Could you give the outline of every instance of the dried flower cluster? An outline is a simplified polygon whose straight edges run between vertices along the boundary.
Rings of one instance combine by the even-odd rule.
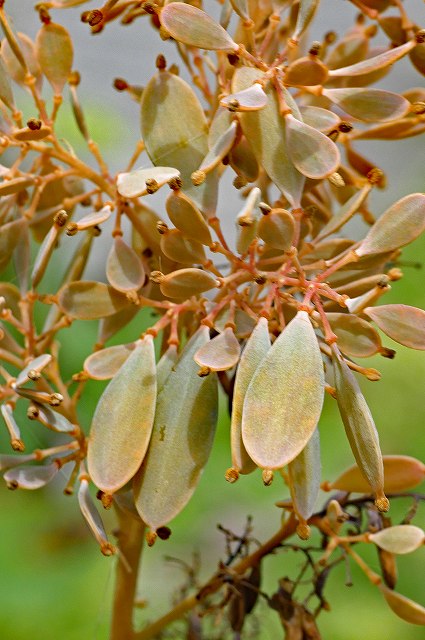
[[[117,78],[114,87],[140,101],[141,137],[127,167],[112,177],[97,145],[91,138],[78,97],[79,73],[73,69],[73,43],[56,10],[84,4],[84,0],[57,0],[36,5],[42,23],[34,43],[26,34],[14,32],[1,1],[0,20],[3,31],[0,68],[1,145],[10,166],[0,166],[0,268],[13,264],[18,284],[0,283],[1,411],[15,455],[0,455],[0,465],[9,488],[37,489],[48,484],[65,464],[70,476],[64,493],[78,492],[80,508],[105,556],[115,553],[88,490],[92,481],[105,508],[115,505],[120,520],[118,582],[111,638],[149,639],[231,580],[223,567],[196,596],[188,596],[166,618],[137,633],[132,630],[131,613],[143,529],[149,545],[170,535],[169,524],[190,499],[209,457],[216,425],[219,382],[230,400],[231,418],[229,483],[260,467],[265,486],[270,484],[277,469],[290,489],[291,501],[281,504],[290,514],[275,537],[232,568],[233,591],[219,606],[229,606],[229,626],[239,634],[259,595],[261,559],[294,533],[307,540],[314,525],[327,540],[319,564],[312,563],[314,590],[320,604],[314,615],[293,599],[293,583],[283,582],[267,603],[279,613],[288,638],[319,638],[315,617],[324,605],[322,568],[336,551],[351,555],[383,593],[390,607],[408,622],[425,625],[425,609],[394,591],[394,554],[411,552],[423,544],[425,534],[409,520],[395,527],[382,513],[390,508],[386,494],[405,493],[424,479],[425,466],[414,458],[381,455],[377,430],[355,374],[377,381],[379,372],[356,361],[378,354],[392,359],[395,352],[383,345],[377,329],[408,348],[425,350],[425,311],[402,304],[380,304],[381,298],[402,275],[398,263],[402,248],[425,231],[425,193],[404,196],[382,213],[369,210],[370,191],[385,187],[385,174],[359,152],[362,140],[399,140],[425,132],[425,89],[412,89],[401,95],[370,86],[387,75],[398,60],[406,57],[425,76],[425,31],[407,16],[400,0],[350,0],[360,10],[356,23],[344,34],[326,33],[321,42],[309,42],[308,30],[320,0],[224,0],[219,23],[197,3],[108,0],[103,7],[82,13],[81,20],[96,34],[118,17],[124,25],[143,18],[165,39],[173,39],[192,83],[186,82],[161,54],[156,61],[156,72],[143,90]],[[356,464],[322,489],[342,491],[320,513],[314,513],[321,483],[319,424],[325,392],[335,397]],[[57,333],[77,320],[99,320],[98,342],[69,382],[63,380],[57,359]],[[68,438],[67,443],[28,453],[14,413],[17,401],[26,403],[28,418]],[[55,121],[63,101],[71,103],[77,126],[93,156],[93,166],[83,162],[55,132]],[[106,220],[115,220],[105,263],[105,283],[84,280],[85,265]],[[43,278],[64,234],[74,238],[75,252],[63,274],[59,290],[44,292]],[[87,434],[78,421],[77,412],[88,379],[111,380],[100,399]],[[155,324],[128,344],[104,345],[145,308],[155,312]],[[216,204],[224,172],[231,173],[244,201],[240,211],[221,211]],[[383,577],[376,575],[351,548],[357,542],[373,543],[379,547]],[[11,80],[32,94],[35,116],[25,123],[15,100]],[[346,224],[358,216],[371,227],[361,241],[348,236]],[[164,211],[155,212],[149,207],[151,193],[167,191]],[[236,242],[226,237],[222,226],[224,217],[236,220]],[[349,507],[375,514],[365,528]],[[372,41],[378,30],[386,34],[387,46],[374,47]],[[132,240],[123,239],[122,219],[132,223]],[[133,169],[144,150],[152,166]],[[43,86],[47,82],[53,90],[53,104],[46,104]],[[340,534],[346,521],[357,527],[356,533]],[[122,577],[124,563],[133,567],[133,579]],[[41,326],[37,315],[47,304],[50,310]],[[366,498],[351,499],[350,493],[367,493]],[[227,29],[235,16],[236,30]]]

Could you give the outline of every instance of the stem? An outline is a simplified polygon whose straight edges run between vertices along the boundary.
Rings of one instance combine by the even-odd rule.
[[[117,535],[119,554],[116,570],[116,576],[112,617],[110,640],[132,640],[134,636],[132,617],[137,585],[138,571],[143,543],[145,526],[143,522],[117,507],[116,512],[118,518],[119,530]]]

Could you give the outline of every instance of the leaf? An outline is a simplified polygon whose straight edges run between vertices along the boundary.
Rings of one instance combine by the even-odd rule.
[[[180,172],[176,169],[169,167],[155,166],[157,167],[142,168],[126,173],[119,173],[117,177],[117,190],[123,197],[128,198],[140,197],[149,193],[150,186],[145,182],[154,180],[158,188],[166,184],[172,179],[180,176]]]
[[[91,281],[75,281],[63,286],[58,293],[58,303],[63,313],[73,318],[81,320],[93,319],[97,319],[112,315],[123,309],[130,304],[126,296],[103,283]]]
[[[161,391],[170,373],[174,370],[178,358],[177,345],[171,344],[164,353],[160,359],[157,365],[157,382],[158,396]]]
[[[252,378],[255,372],[269,350],[271,345],[268,327],[268,322],[266,318],[261,317],[255,327],[250,336],[242,353],[236,374],[233,398],[231,420],[231,441],[232,465],[239,473],[247,474],[253,471],[257,467],[251,459],[246,451],[242,438],[242,413],[246,392]]]
[[[66,29],[61,25],[50,22],[47,24],[43,24],[36,37],[36,50],[38,62],[43,73],[51,85],[56,95],[61,94],[71,72],[73,63],[73,50],[72,41]]]
[[[382,69],[393,64],[405,55],[416,46],[416,40],[412,40],[398,47],[389,50],[376,56],[342,68],[330,70],[329,73],[330,78],[344,76],[357,76]]]
[[[157,409],[150,447],[145,461],[134,482],[135,501],[137,509],[142,519],[154,530],[166,524],[180,512],[191,498],[210,453],[216,426],[218,402],[217,389],[217,382],[215,374],[204,377],[197,376],[198,367],[193,359],[194,355],[209,339],[209,329],[202,325],[185,346],[176,365],[173,366],[158,397]]]
[[[19,374],[14,383],[13,387],[19,387],[24,384],[36,378],[40,373],[52,360],[52,356],[49,354],[43,354],[31,360]],[[32,375],[28,376],[29,372]]]
[[[97,405],[91,427],[88,448],[88,470],[94,483],[106,493],[113,493],[126,484],[136,473],[147,451],[154,421],[157,387],[155,357],[153,339],[151,335],[147,335],[138,345],[106,388]]]
[[[313,513],[317,499],[319,494],[321,475],[320,440],[317,427],[312,436],[304,448],[293,461],[289,463],[288,468],[290,483],[291,495],[295,512],[303,521],[307,521]]]
[[[423,546],[425,538],[425,534],[419,527],[411,525],[396,525],[381,530],[375,533],[368,534],[368,539],[381,548],[391,553],[400,554],[405,554],[410,553]]]
[[[339,89],[323,89],[323,95],[339,106],[339,107],[352,116],[366,122],[372,122],[379,121],[383,122],[400,119],[410,110],[410,103],[404,97],[394,93],[377,89],[349,88],[341,88]]]
[[[378,586],[385,598],[388,604],[395,614],[404,620],[412,624],[425,625],[425,608],[419,604],[392,590],[380,583]]]
[[[375,307],[368,307],[362,311],[371,318],[384,333],[397,342],[410,348],[421,350],[425,350],[425,311],[411,306],[400,304],[391,304]]]
[[[300,109],[304,123],[324,133],[328,133],[332,130],[338,127],[341,121],[339,117],[333,112],[323,108],[310,105],[308,106],[302,106]]]
[[[307,312],[299,311],[295,317],[280,334],[256,371],[247,390],[243,409],[242,424],[243,441],[249,455],[258,466],[268,469],[277,469],[292,461],[302,450],[310,439],[320,417],[324,393],[324,382],[323,365],[319,346]]]
[[[239,360],[241,350],[239,342],[235,336],[234,330],[230,327],[226,327],[223,332],[219,334],[203,346],[195,353],[194,360],[199,366],[204,367],[213,371],[224,371],[230,369],[236,365]]]
[[[308,178],[317,179],[321,179],[330,175],[336,171],[340,163],[340,156],[338,148],[332,140],[322,133],[299,120],[289,114],[285,116],[286,130],[286,140],[288,153],[290,158],[297,170]]]
[[[121,236],[115,236],[112,246],[107,258],[106,269],[106,274],[109,282],[113,288],[124,293],[138,290],[143,284],[145,280],[145,271],[141,260],[135,251],[125,243]]]
[[[270,178],[294,207],[299,207],[305,180],[304,176],[295,168],[288,154],[286,138],[286,119],[281,116],[278,101],[274,90],[269,85],[265,91],[269,101],[264,108],[255,112],[243,112],[238,115],[244,134],[251,146],[258,163],[262,166]],[[232,83],[232,91],[236,93],[252,85],[255,81],[263,78],[263,74],[259,70],[245,66],[236,70]]]
[[[384,511],[388,510],[388,501],[384,493],[384,470],[378,435],[371,413],[358,384],[353,374],[340,356],[333,353],[333,359],[337,400],[339,409],[353,454],[362,473],[367,480],[375,496],[375,502],[378,508]]]
[[[84,363],[84,370],[90,378],[97,380],[105,380],[113,378],[117,373],[136,347],[136,343],[131,343],[113,346],[97,351],[89,356]]]
[[[191,87],[180,77],[166,71],[158,71],[144,89],[141,104],[141,131],[148,155],[154,165],[167,165],[175,168],[180,172],[184,191],[194,199],[198,207],[205,213],[214,215],[217,201],[217,172],[210,173],[202,185],[195,187],[191,181],[191,174],[197,169],[208,152],[208,125],[203,108]]]
[[[208,50],[231,51],[236,51],[238,47],[224,28],[203,11],[194,6],[179,2],[174,2],[165,6],[160,13],[160,18],[161,24],[172,37],[179,42],[190,46],[197,47]]]
[[[36,490],[45,486],[55,477],[59,470],[57,463],[52,463],[47,465],[16,467],[11,469],[4,474],[4,478],[9,488],[16,489]]]
[[[371,228],[365,238],[356,250],[356,254],[360,256],[391,251],[410,243],[418,237],[425,229],[425,194],[421,193],[415,193],[406,196],[395,203],[379,218]]]
[[[388,455],[383,457],[384,477],[384,490],[388,493],[399,493],[410,489],[422,482],[425,478],[425,466],[421,461],[409,456],[396,455],[392,456]],[[344,471],[333,483],[324,483],[323,490],[336,490],[361,493],[366,493],[370,491],[370,487],[356,464]]]
[[[160,281],[160,289],[164,296],[175,298],[188,298],[194,295],[197,295],[218,286],[218,280],[205,271],[195,268],[185,268],[170,273],[162,277]]]
[[[369,357],[381,351],[382,347],[380,338],[378,334],[371,326],[368,322],[350,313],[327,313],[326,315],[333,331],[338,337],[338,348],[345,354],[355,357]]]
[[[227,108],[232,112],[256,111],[265,107],[268,101],[267,95],[263,89],[260,83],[256,82],[253,85],[236,93],[226,96],[220,100],[220,105]]]

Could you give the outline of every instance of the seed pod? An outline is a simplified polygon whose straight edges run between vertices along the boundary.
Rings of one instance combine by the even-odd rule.
[[[79,507],[92,533],[100,546],[101,551],[104,556],[109,556],[115,553],[115,549],[112,544],[109,543],[101,518],[94,504],[89,492],[89,484],[86,478],[81,479],[78,494]]]
[[[396,557],[395,555],[377,547],[377,552],[382,576],[385,583],[390,589],[394,589],[396,585],[398,577]]]
[[[19,303],[21,299],[21,295],[18,288],[14,285],[10,283],[4,282],[0,282],[0,297],[4,298],[3,308],[9,308],[12,312],[15,318],[20,319],[21,317],[21,313]]]
[[[32,454],[21,455],[23,454],[17,455],[0,455],[0,471],[5,471],[27,463],[36,459],[36,453],[30,453]]]
[[[369,44],[369,40],[365,35],[364,31],[353,33],[344,36],[339,42],[326,59],[326,64],[329,70],[333,70],[342,67],[346,67],[357,63],[364,60],[367,57]]]
[[[216,336],[211,340],[200,348],[195,354],[194,359],[197,364],[201,367],[205,367],[212,371],[224,371],[232,368],[238,363],[240,355],[240,344],[236,337],[232,328],[226,327],[224,331]]]
[[[292,116],[290,113],[285,116],[286,130],[286,138],[288,153],[290,158],[297,170],[307,177],[314,179],[320,179],[328,176],[336,171],[340,163],[340,156],[338,148],[332,140],[327,136]]]
[[[53,225],[41,244],[31,272],[31,279],[32,287],[35,289],[43,277],[46,268],[53,252],[59,241],[59,236],[62,231],[68,215],[62,210],[55,216]]]
[[[21,452],[25,450],[25,446],[23,441],[22,441],[19,427],[14,417],[13,413],[13,409],[12,405],[8,403],[5,403],[0,406],[0,411],[5,423],[7,429],[9,433],[10,443],[13,450]]]
[[[272,209],[272,211],[264,213],[258,224],[257,231],[260,238],[271,247],[284,251],[288,251],[292,245],[295,229],[295,224],[293,216],[289,212],[284,209]]]
[[[295,42],[298,42],[302,34],[305,32],[312,20],[319,4],[319,0],[300,0],[298,10],[296,23],[294,31],[292,38]]]
[[[71,72],[73,61],[73,50],[72,41],[66,29],[61,25],[50,22],[47,24],[43,24],[37,35],[36,42],[36,51],[38,62],[43,73],[51,85],[56,95],[61,94]]]
[[[11,111],[15,110],[14,98],[8,75],[2,60],[0,58],[0,99]]]
[[[310,106],[302,106],[300,109],[304,123],[324,133],[328,133],[337,128],[341,121],[339,117],[334,113],[324,108],[308,105]]]
[[[329,78],[348,76],[358,76],[383,69],[393,64],[404,56],[416,46],[416,40],[413,39],[404,44],[373,57],[345,67],[332,70],[329,71]]]
[[[0,195],[1,197],[18,193],[31,186],[34,184],[34,179],[31,177],[24,177],[20,178],[16,178],[9,180],[3,180],[0,184]],[[18,220],[13,221],[7,224],[11,224],[14,222],[18,222]],[[8,225],[4,225],[5,228]]]
[[[425,229],[425,194],[419,193],[415,193],[404,197],[392,205],[375,223],[371,228],[365,238],[356,250],[357,256],[362,256],[390,251],[406,245],[416,239]]]
[[[194,355],[209,339],[209,329],[202,325],[185,346],[176,365],[171,370],[158,397],[154,428],[148,453],[145,462],[135,478],[134,487],[136,507],[142,519],[154,530],[172,520],[185,506],[194,492],[202,471],[208,459],[214,435],[217,417],[217,381],[214,374],[202,378],[197,375],[198,368],[193,359]]]
[[[206,257],[203,245],[196,240],[186,237],[178,228],[169,230],[161,236],[160,247],[164,254],[171,260],[184,264],[204,263],[206,261]]]
[[[257,465],[263,468],[278,469],[292,461],[303,449],[311,437],[321,414],[324,392],[324,382],[323,365],[319,346],[307,312],[299,311],[295,317],[280,334],[257,369],[247,390],[243,409],[242,424],[242,436],[247,452]]]
[[[237,122],[233,121],[227,129],[219,136],[198,168],[191,176],[192,182],[196,185],[202,184],[206,177],[206,175],[219,165],[224,158],[230,151],[236,139],[237,133]]]
[[[52,360],[52,356],[49,354],[43,354],[30,361],[20,373],[13,384],[14,388],[18,388],[22,385],[31,380],[37,379],[40,377],[40,373]]]
[[[78,427],[70,422],[66,417],[50,408],[49,406],[36,403],[34,403],[37,413],[36,420],[46,427],[56,432],[62,433],[73,434],[78,431]]]
[[[163,295],[173,298],[188,298],[194,295],[198,295],[213,288],[218,286],[218,280],[205,271],[195,268],[185,268],[170,273],[166,275],[162,275],[160,279],[160,288]]]
[[[220,105],[228,109],[229,111],[234,112],[257,111],[265,107],[268,101],[267,95],[262,87],[260,83],[256,82],[249,87],[238,92],[226,96],[220,100]]]
[[[0,226],[0,273],[7,266],[15,249],[19,242],[22,235],[27,227],[26,219],[20,218]]]
[[[425,608],[413,601],[381,584],[378,585],[388,604],[395,614],[402,619],[412,624],[425,625]]]
[[[120,311],[109,316],[102,318],[99,323],[98,337],[97,342],[102,345],[112,337],[119,331],[130,323],[140,310],[140,308],[136,305],[131,305],[126,307],[125,307]]]
[[[313,86],[326,84],[325,83],[328,77],[328,68],[315,56],[308,56],[299,58],[295,61],[286,69],[285,78],[285,83],[289,85],[298,86]]]
[[[362,121],[369,122],[379,121],[384,122],[398,119],[404,116],[409,110],[410,106],[408,101],[404,97],[394,93],[377,89],[349,88],[344,88],[340,89],[323,89],[323,95],[328,98],[349,114]]]
[[[101,224],[110,218],[112,211],[111,207],[109,205],[105,205],[103,208],[98,211],[94,211],[84,216],[76,222],[71,223],[76,226],[74,227],[77,232],[88,229]],[[72,234],[68,233],[68,235],[74,235]]]
[[[174,2],[165,6],[160,13],[160,19],[162,27],[177,41],[190,46],[197,47],[208,50],[231,51],[236,51],[238,47],[224,28],[203,11],[194,6],[179,2]]]
[[[171,180],[180,176],[180,172],[176,169],[169,167],[155,166],[157,167],[142,168],[126,173],[119,173],[117,177],[117,190],[124,198],[131,198],[143,196],[150,192],[150,181],[154,180],[156,184],[156,190],[163,186]]]
[[[113,493],[126,484],[135,474],[146,455],[154,420],[157,388],[155,358],[153,339],[151,335],[147,335],[138,345],[106,388],[99,401],[93,418],[88,445],[88,469],[94,483],[106,493]]]
[[[26,72],[16,57],[6,38],[2,41],[1,52],[1,56],[9,76],[19,85],[26,87],[25,80]],[[40,90],[41,87],[41,71],[37,61],[34,44],[30,38],[24,33],[16,33],[17,37],[22,54],[30,72],[37,80],[37,85]]]
[[[294,510],[301,524],[306,525],[308,520],[313,513],[320,489],[321,471],[320,444],[319,432],[316,427],[311,437],[304,448],[292,462],[288,464],[289,484]]]
[[[341,351],[349,356],[358,357],[369,357],[378,353],[382,350],[382,346],[380,338],[377,332],[372,328],[368,322],[350,313],[326,313],[327,317],[332,329],[338,338],[338,346]]]
[[[409,52],[409,56],[412,63],[416,70],[423,75],[425,75],[425,43],[421,43],[423,44],[418,44]]]
[[[333,350],[333,357],[334,371],[338,405],[352,451],[359,467],[375,495],[375,505],[382,511],[387,511],[390,506],[384,492],[384,470],[378,435],[372,416],[355,378],[353,374],[340,356]]]
[[[425,350],[425,311],[411,306],[400,304],[392,304],[375,307],[368,307],[362,311],[371,318],[384,333],[397,342],[410,348],[421,350]]]
[[[282,192],[293,207],[299,207],[305,180],[304,176],[297,170],[289,157],[286,139],[286,118],[281,117],[278,100],[275,92],[268,86],[265,90],[268,100],[266,106],[258,112],[243,112],[238,115],[244,135],[248,139],[258,163],[262,166],[272,181]],[[251,67],[244,66],[236,70],[232,82],[232,92],[236,93],[253,85],[255,81],[263,78],[263,74],[258,70]],[[284,92],[285,100],[288,96],[288,92]]]
[[[106,380],[114,377],[134,350],[137,343],[131,343],[113,346],[97,351],[89,356],[84,363],[84,370],[90,378],[97,380]]]
[[[171,221],[181,232],[189,238],[199,241],[206,245],[210,245],[212,241],[211,235],[207,224],[204,218],[192,199],[179,190],[171,192],[166,201],[166,209]]]
[[[236,173],[244,178],[248,182],[253,182],[258,179],[259,171],[259,166],[252,149],[247,139],[243,135],[237,145],[231,151],[229,157],[229,163]]]
[[[317,239],[322,239],[334,233],[344,226],[360,208],[365,201],[372,187],[369,183],[360,190],[356,192],[345,202],[341,208],[329,221],[321,230]]]
[[[423,546],[425,539],[425,533],[418,527],[411,525],[398,525],[389,527],[368,535],[368,539],[382,549],[395,554],[405,554],[410,553]]]
[[[121,236],[115,236],[113,243],[107,259],[106,270],[106,274],[109,282],[113,288],[124,293],[138,290],[143,284],[145,280],[145,271],[142,263],[136,252],[129,246],[124,241]]]
[[[237,250],[240,254],[244,254],[248,249],[250,245],[257,235],[257,228],[259,213],[258,207],[261,196],[261,191],[257,186],[251,189],[244,205],[237,215],[236,221],[237,223],[237,233],[236,246]]]
[[[35,490],[44,487],[55,477],[58,472],[59,468],[55,462],[47,465],[34,466],[16,467],[8,471],[4,474],[4,478],[9,489],[20,489]]]
[[[52,134],[52,129],[49,127],[44,125],[37,129],[31,129],[27,127],[14,131],[13,134],[14,139],[20,141],[34,141],[41,140]]]
[[[73,318],[81,320],[96,319],[112,315],[129,305],[129,302],[125,295],[116,291],[111,287],[99,282],[87,281],[75,281],[63,286],[58,293],[58,303],[63,313]]]

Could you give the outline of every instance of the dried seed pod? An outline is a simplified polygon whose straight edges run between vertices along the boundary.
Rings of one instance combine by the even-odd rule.
[[[226,327],[224,331],[216,336],[197,351],[194,356],[195,362],[201,367],[205,367],[211,371],[224,371],[232,368],[238,363],[241,351],[239,342],[235,336],[234,331],[231,327]]]
[[[189,238],[193,239],[208,245],[212,243],[212,238],[207,223],[201,213],[192,199],[179,190],[177,191],[172,191],[168,197],[165,206],[170,219],[177,228],[185,235]]]
[[[178,228],[169,230],[161,236],[160,247],[164,254],[171,260],[184,264],[190,264],[199,263],[203,264],[206,260],[205,250],[202,244],[196,240],[191,238],[187,238]]]
[[[190,46],[197,47],[208,50],[231,51],[236,51],[238,47],[224,28],[203,11],[194,6],[179,2],[174,2],[165,6],[160,13],[160,19],[162,27],[177,41]]]
[[[27,382],[31,380],[35,380],[40,377],[40,373],[52,360],[52,356],[49,354],[43,354],[30,361],[20,373],[13,384],[14,388],[18,388]]]
[[[402,96],[391,92],[377,89],[351,88],[343,88],[339,89],[323,89],[323,95],[328,98],[346,112],[352,116],[362,121],[369,122],[397,120],[407,114],[410,108],[409,102]]]
[[[378,435],[371,413],[354,376],[339,354],[333,349],[334,371],[338,405],[348,439],[355,458],[359,467],[375,495],[375,503],[379,510],[388,511],[389,504],[384,492],[384,470]]]
[[[53,225],[41,244],[31,272],[31,279],[32,287],[35,288],[42,279],[49,261],[54,250],[57,245],[60,233],[61,233],[68,217],[64,209],[56,214]]]
[[[31,186],[34,184],[34,179],[31,177],[24,177],[20,178],[16,178],[9,180],[3,180],[0,184],[0,195],[1,197],[18,193]],[[19,222],[16,220],[12,222]],[[11,222],[7,224],[13,224]],[[4,225],[5,227],[8,225]]]
[[[205,271],[195,268],[185,268],[170,273],[166,275],[161,275],[159,282],[161,291],[165,296],[173,298],[188,298],[194,295],[198,295],[215,287],[219,284],[218,280]]]
[[[134,487],[136,507],[142,519],[154,530],[172,520],[185,506],[194,492],[202,471],[208,459],[214,435],[217,417],[217,382],[215,374],[204,377],[197,376],[198,367],[193,359],[194,355],[209,339],[209,329],[202,325],[185,346],[176,365],[172,367],[158,397],[154,428],[148,453],[145,462],[135,478]]]
[[[36,42],[36,51],[38,62],[43,73],[51,85],[56,95],[61,94],[71,72],[73,61],[73,50],[72,41],[66,29],[61,25],[50,22],[47,24],[43,24],[37,35]]]
[[[301,524],[306,525],[308,520],[313,513],[320,489],[321,471],[320,442],[319,433],[317,427],[303,450],[288,464],[289,484],[294,510]]]
[[[106,266],[106,274],[109,282],[114,289],[125,293],[135,291],[141,288],[145,280],[145,271],[141,260],[135,251],[125,243],[121,236],[115,236],[111,249],[108,255]]]
[[[278,469],[291,461],[302,451],[315,429],[321,413],[324,394],[324,382],[323,365],[318,342],[307,313],[300,310],[295,317],[280,334],[257,369],[247,390],[243,409],[242,424],[242,436],[247,452],[257,465],[263,468]]]
[[[234,112],[257,111],[265,107],[268,101],[267,95],[259,82],[256,82],[249,87],[238,92],[226,96],[220,100],[220,105],[228,109],[229,111]]]
[[[382,350],[382,346],[380,338],[377,332],[372,328],[368,322],[350,313],[326,313],[327,317],[333,331],[338,337],[338,346],[341,351],[346,354],[353,357],[369,357],[378,353]]]
[[[48,126],[44,125],[37,129],[32,129],[27,127],[17,130],[13,131],[13,136],[15,140],[22,141],[34,141],[41,140],[52,134],[52,129]]]
[[[315,56],[308,56],[299,58],[295,61],[286,69],[285,76],[285,83],[289,85],[298,86],[313,86],[326,84],[325,83],[328,77],[328,68]]]
[[[383,594],[388,604],[395,614],[402,619],[412,624],[425,625],[425,608],[413,601],[381,584],[377,585]]]
[[[371,58],[359,62],[355,64],[329,71],[329,78],[349,76],[359,76],[385,68],[393,64],[404,56],[416,46],[416,40],[411,40],[406,43]]]
[[[105,380],[113,378],[129,357],[136,347],[137,343],[134,342],[130,343],[113,346],[97,351],[89,356],[84,363],[84,370],[89,377],[96,380]]]
[[[89,281],[75,281],[63,286],[58,293],[58,303],[63,313],[73,318],[82,320],[103,318],[112,315],[130,305],[126,296],[116,291],[111,287],[99,282]]]
[[[425,311],[411,306],[400,304],[392,304],[375,307],[367,307],[362,311],[371,318],[384,333],[397,342],[410,348],[421,350],[425,350]]]
[[[88,448],[88,470],[95,484],[106,493],[113,493],[126,484],[135,474],[146,455],[154,420],[157,388],[155,359],[153,339],[151,335],[147,335],[138,345],[106,388],[98,402],[91,426]]]
[[[290,114],[285,115],[286,131],[286,138],[288,153],[290,158],[297,170],[308,178],[319,179],[329,176],[336,171],[340,163],[340,156],[338,148],[331,139],[319,131],[295,118]]]
[[[79,507],[92,533],[100,546],[101,551],[104,556],[109,556],[115,553],[115,549],[111,543],[109,543],[104,527],[103,523],[90,495],[88,479],[82,478],[80,481],[80,485],[78,495]]]
[[[236,139],[237,133],[237,122],[233,121],[227,129],[219,136],[198,168],[191,176],[192,182],[197,186],[203,183],[208,173],[218,166],[224,158],[230,151]]]
[[[319,0],[300,0],[298,7],[297,17],[294,31],[292,35],[292,41],[298,42],[301,36],[306,30],[310,24],[315,14],[317,8],[319,4]]]
[[[423,44],[419,44],[409,52],[409,56],[412,63],[418,72],[425,76],[425,43],[421,43]]]
[[[74,228],[76,233],[83,230],[86,230],[99,225],[109,219],[112,213],[112,209],[109,205],[105,205],[103,208],[98,211],[94,211],[84,216],[77,221],[72,223],[73,227],[72,226],[73,231],[69,234],[69,226],[67,229],[67,235],[74,235]]]
[[[364,186],[361,190],[357,191],[345,202],[341,208],[329,221],[321,230],[318,236],[317,240],[322,239],[334,233],[344,226],[360,208],[365,201],[372,187],[369,184]]]
[[[363,256],[371,254],[378,254],[393,250],[408,244],[417,238],[425,229],[425,194],[419,193],[415,193],[404,197],[392,205],[375,223],[371,228],[365,238],[356,250],[357,256]]]
[[[425,539],[425,534],[419,527],[411,525],[398,525],[389,527],[368,535],[368,539],[382,549],[395,554],[405,554],[410,553],[423,546]]]
[[[124,198],[133,198],[143,196],[151,192],[150,181],[154,180],[156,184],[156,190],[167,183],[174,178],[180,178],[180,172],[176,169],[169,167],[156,166],[154,167],[137,169],[127,173],[119,173],[117,177],[117,190]]]
[[[47,465],[16,467],[11,469],[4,474],[4,478],[9,489],[19,489],[35,490],[45,486],[55,477],[60,467],[54,462]]]
[[[320,107],[310,105],[300,107],[300,110],[304,123],[324,133],[328,133],[337,128],[341,121],[339,117],[331,111]]]
[[[272,209],[268,212],[264,213],[258,224],[257,231],[260,238],[271,247],[284,251],[288,251],[292,245],[295,229],[295,222],[293,217],[289,212],[284,209]]]
[[[78,427],[70,422],[66,417],[44,404],[33,403],[37,411],[37,415],[35,419],[46,427],[54,431],[62,433],[74,434],[78,429]]]
[[[260,166],[262,166],[270,178],[294,207],[299,207],[305,180],[304,176],[296,169],[289,157],[286,139],[286,119],[281,117],[279,105],[276,93],[269,86],[265,91],[268,98],[267,106],[256,112],[243,112],[238,115],[243,132],[250,144]],[[257,80],[261,80],[264,76],[259,70],[245,66],[236,70],[232,82],[232,91],[236,93],[250,86]],[[288,95],[284,91],[286,100]]]

